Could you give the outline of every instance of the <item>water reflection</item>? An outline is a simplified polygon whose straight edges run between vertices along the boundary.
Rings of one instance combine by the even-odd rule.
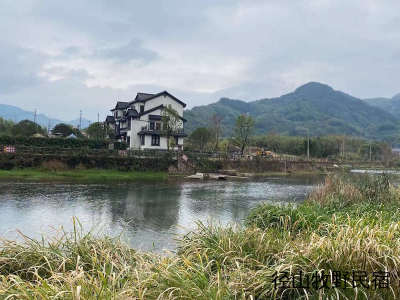
[[[221,223],[240,222],[244,219],[250,209],[262,201],[301,201],[315,184],[321,182],[321,177],[314,178],[306,177],[270,178],[253,181],[231,181],[221,182],[217,181],[195,182],[161,183],[154,184],[142,183],[103,185],[4,183],[0,183],[0,236],[17,239],[16,228],[30,236],[37,238],[42,234],[54,234],[54,229],[63,226],[67,231],[72,230],[72,217],[77,216],[85,229],[93,229],[97,232],[114,235],[121,233],[131,246],[146,250],[174,249],[176,245],[174,239],[176,235],[184,233],[194,228],[197,220],[206,222],[212,218]]]

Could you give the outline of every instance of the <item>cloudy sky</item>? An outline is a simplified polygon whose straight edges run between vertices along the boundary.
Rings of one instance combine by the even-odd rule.
[[[168,0],[162,1],[110,0],[0,0],[0,103],[15,105],[28,110],[37,108],[39,112],[67,120],[77,118],[81,108],[85,117],[96,120],[98,111],[102,118],[117,100],[132,100],[137,91],[158,92],[166,89],[188,103],[189,107],[214,102],[223,96],[246,100],[280,96],[309,81],[320,81],[359,97],[392,96],[400,91],[400,1],[396,0],[220,0]]]

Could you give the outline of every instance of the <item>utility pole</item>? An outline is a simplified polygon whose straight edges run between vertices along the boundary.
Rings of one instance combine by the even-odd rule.
[[[344,160],[345,156],[345,139],[343,136],[342,143],[342,157]]]
[[[49,135],[50,133],[50,120],[49,118],[48,122],[47,131]]]
[[[307,129],[307,159],[310,160],[310,140],[309,133],[309,129]]]
[[[372,161],[372,152],[371,141],[369,144],[369,160]]]
[[[82,128],[82,110],[80,110],[79,126],[78,130],[79,129],[80,131]]]
[[[35,109],[34,114],[34,122],[36,125],[37,113],[37,109]]]
[[[97,140],[99,140],[100,136],[100,126],[99,117],[99,113],[97,114],[98,118],[97,127],[97,132],[96,137],[97,135]]]

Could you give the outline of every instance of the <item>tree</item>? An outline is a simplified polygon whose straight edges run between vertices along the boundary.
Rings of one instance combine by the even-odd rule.
[[[208,129],[204,127],[200,127],[193,131],[190,136],[189,139],[190,142],[194,147],[202,152],[207,145],[212,139],[212,132]]]
[[[169,152],[170,146],[170,139],[173,135],[177,133],[177,131],[183,127],[182,124],[182,120],[177,111],[173,109],[171,105],[167,105],[169,106],[163,108],[161,116],[162,127],[162,131],[165,136],[166,136],[167,140],[167,149]]]
[[[219,140],[221,133],[221,121],[224,118],[216,114],[213,114],[211,120],[213,127],[214,128],[212,128],[215,135],[215,142],[214,151],[216,151],[218,150]]]
[[[96,123],[92,123],[86,130],[88,137],[94,139],[105,139],[107,136],[107,130],[105,124],[102,122],[94,122]]]
[[[248,146],[250,137],[254,126],[254,121],[252,117],[247,115],[241,114],[243,115],[238,116],[238,117],[235,124],[234,133],[234,139],[237,145],[240,147],[241,155],[243,155],[246,146]]]
[[[15,125],[14,122],[7,120],[4,119],[0,117],[0,135],[10,135],[12,131],[13,126]]]
[[[75,135],[76,133],[72,127],[73,126],[63,123],[59,123],[53,128],[52,133],[56,135],[60,135],[64,137],[66,137],[74,133]]]
[[[47,131],[37,124],[29,120],[23,120],[13,126],[11,130],[12,134],[16,136],[20,136],[29,137],[33,135],[38,133],[39,134],[45,135]]]

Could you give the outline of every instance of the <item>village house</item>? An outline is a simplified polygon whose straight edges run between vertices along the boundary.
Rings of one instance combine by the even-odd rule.
[[[184,122],[186,121],[183,117],[183,111],[186,106],[186,104],[166,91],[155,94],[138,93],[133,101],[127,102],[118,101],[115,107],[111,111],[113,116],[107,116],[106,120],[106,124],[115,134],[117,140],[127,142],[129,149],[154,149],[167,150],[168,146],[166,126],[166,122],[167,114],[165,114],[166,108],[171,109],[177,113],[178,121],[172,131],[169,131],[170,141],[170,146],[172,140],[173,149],[178,150],[183,150],[183,138],[186,136],[184,132]]]

